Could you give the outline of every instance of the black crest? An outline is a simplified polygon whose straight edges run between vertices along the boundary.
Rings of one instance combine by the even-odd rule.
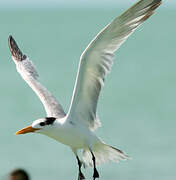
[[[55,117],[46,117],[44,122],[42,122],[41,121],[40,126],[51,125],[53,124],[56,119]]]
[[[53,124],[56,119],[55,117],[46,117],[45,125],[46,123],[46,125],[50,125]]]

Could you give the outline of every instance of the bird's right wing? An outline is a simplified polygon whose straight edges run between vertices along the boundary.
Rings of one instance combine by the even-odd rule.
[[[99,33],[92,41],[88,46],[81,56],[80,61],[77,77],[72,98],[72,100],[68,116],[73,121],[75,121],[83,123],[89,127],[89,129],[93,130],[100,126],[100,122],[98,120],[96,112],[99,95],[107,73],[111,70],[111,68],[113,61],[113,57],[115,52],[125,41],[140,24],[147,19],[153,14],[155,9],[161,4],[161,0],[141,0],[130,8],[120,16],[116,18]]]
[[[27,83],[34,91],[38,96],[43,104],[47,115],[48,117],[52,117],[61,118],[65,116],[66,115],[62,107],[53,95],[43,86],[39,83],[38,79],[38,75],[37,71],[32,62],[32,61],[29,60],[28,57],[21,52],[12,36],[9,36],[9,47],[12,55],[12,59],[13,59],[16,65],[17,70],[20,74],[22,77]]]

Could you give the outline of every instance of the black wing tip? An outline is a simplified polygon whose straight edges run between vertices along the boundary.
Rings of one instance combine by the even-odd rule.
[[[150,6],[149,11],[153,11],[162,4],[162,0],[153,0],[148,6],[149,8]]]
[[[157,8],[162,4],[162,0],[154,0],[146,7],[150,7],[149,8],[146,14],[141,20],[141,22],[145,21],[146,20],[153,14],[154,14],[156,8]]]
[[[17,47],[17,45],[12,35],[9,35],[8,40],[9,47],[11,52],[12,50],[13,45],[14,46],[15,43],[16,45]]]
[[[10,43],[11,39],[13,39],[12,35],[9,35],[9,38],[8,39]]]
[[[154,0],[154,2],[159,3],[160,2],[161,4],[163,0]]]
[[[154,0],[152,3],[153,7],[152,5],[152,8],[155,9],[162,4],[162,0]]]
[[[8,39],[8,43],[10,51],[12,55],[15,59],[17,61],[22,61],[26,59],[26,54],[25,56],[19,48],[16,42],[12,36],[13,35],[9,35]]]
[[[13,42],[11,42],[15,40],[13,39],[12,35],[9,35],[8,39],[8,43],[10,51],[12,52],[12,46]]]

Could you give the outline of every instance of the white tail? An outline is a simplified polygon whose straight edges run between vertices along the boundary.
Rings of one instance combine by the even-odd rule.
[[[93,153],[96,159],[96,165],[100,165],[101,163],[105,163],[111,161],[118,163],[121,160],[125,160],[130,158],[124,153],[120,150],[106,144],[102,143],[97,143],[99,144],[95,144],[92,149],[93,151]],[[92,157],[91,153],[90,153],[89,149],[85,149],[83,152],[83,158],[82,156],[83,163],[92,167],[93,166]]]

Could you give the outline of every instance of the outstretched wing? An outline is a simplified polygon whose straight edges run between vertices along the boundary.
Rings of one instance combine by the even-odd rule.
[[[52,117],[61,118],[65,116],[66,115],[62,107],[53,95],[43,86],[42,86],[38,80],[38,75],[37,71],[32,62],[32,61],[29,60],[28,57],[21,52],[12,36],[9,36],[9,47],[12,55],[12,59],[13,59],[16,65],[17,70],[20,74],[22,77],[27,83],[34,91],[38,96],[43,104],[46,111],[48,117]]]
[[[141,23],[147,19],[153,14],[155,9],[161,4],[161,0],[141,0],[130,8],[120,16],[115,19],[102,30],[92,41],[88,46],[81,56],[80,61],[79,68],[75,85],[70,108],[69,115],[73,121],[80,121],[87,125],[91,130],[93,130],[100,126],[96,113],[98,97],[106,75],[111,69],[114,53],[121,45],[132,33]]]

